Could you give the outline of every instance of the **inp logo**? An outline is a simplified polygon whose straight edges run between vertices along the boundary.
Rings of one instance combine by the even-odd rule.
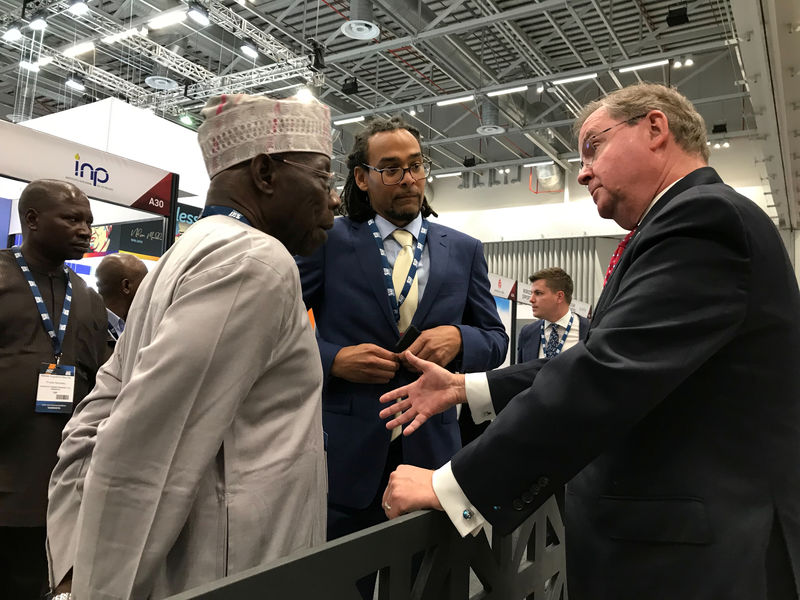
[[[80,163],[80,156],[76,152],[75,159],[75,177],[86,178],[88,172],[88,177],[92,182],[94,187],[99,183],[102,184],[108,182],[110,178],[108,171],[102,167],[94,168],[89,162]]]

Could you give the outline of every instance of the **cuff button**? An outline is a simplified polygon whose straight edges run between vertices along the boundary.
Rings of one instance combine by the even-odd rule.
[[[469,509],[465,509],[462,513],[462,515],[465,520],[470,520],[473,516],[473,512]]]

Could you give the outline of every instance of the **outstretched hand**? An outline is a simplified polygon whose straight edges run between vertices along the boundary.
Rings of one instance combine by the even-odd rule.
[[[403,435],[410,435],[420,427],[427,419],[448,409],[466,400],[463,374],[453,374],[432,362],[419,359],[407,350],[401,357],[422,374],[415,382],[389,392],[380,397],[380,403],[393,403],[379,413],[382,419],[395,417],[385,425],[390,430],[397,426],[408,424],[403,431]]]

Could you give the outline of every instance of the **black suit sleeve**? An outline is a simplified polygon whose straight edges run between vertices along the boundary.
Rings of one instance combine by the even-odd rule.
[[[533,385],[510,401],[483,435],[452,458],[452,471],[468,498],[502,534],[513,530],[556,490],[601,453],[619,441],[677,387],[734,338],[746,314],[751,282],[748,240],[743,219],[735,206],[725,198],[695,188],[675,199],[642,229],[620,264],[614,294],[604,311],[598,313],[587,341],[552,359],[539,370]],[[521,365],[520,371],[490,378],[493,399],[500,405],[521,384],[527,365]]]

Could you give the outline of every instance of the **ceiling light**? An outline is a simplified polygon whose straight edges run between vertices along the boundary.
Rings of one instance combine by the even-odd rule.
[[[492,97],[504,95],[519,92],[525,92],[528,88],[527,84],[522,86],[512,88],[487,92],[486,96]]]
[[[436,106],[443,106],[467,102],[474,100],[474,95],[466,96],[444,100],[436,102]]]
[[[434,175],[436,176],[434,177],[438,179],[441,178],[456,177],[461,176],[462,172],[455,172],[451,173],[446,173]]]
[[[715,149],[719,149],[721,146],[722,145],[718,142],[713,145],[714,150]]]
[[[536,89],[536,93],[540,94],[544,92],[544,85],[540,83],[537,87]]]
[[[258,57],[258,51],[256,47],[254,42],[248,39],[243,41],[240,46],[240,51],[246,56],[254,60]]]
[[[669,63],[668,59],[663,59],[661,60],[647,63],[625,67],[618,69],[618,72],[622,73],[627,72],[636,71],[644,69],[652,68],[665,65]]]
[[[361,116],[348,118],[334,121],[333,123],[335,126],[364,121],[365,118],[362,114]]]
[[[160,29],[183,22],[187,17],[187,13],[183,10],[172,11],[158,16],[148,22],[148,28],[155,30]]]
[[[433,176],[429,176],[427,179],[428,182],[433,182],[434,178]]]
[[[727,149],[728,148],[730,147],[730,143],[728,141],[724,141],[722,145],[722,147]]]
[[[580,81],[597,78],[598,74],[596,73],[591,73],[584,75],[576,76],[558,80],[554,80],[552,83],[555,85],[560,85]]]
[[[38,72],[40,68],[38,64],[23,60],[18,63],[20,67],[31,72]]]
[[[22,38],[22,33],[20,28],[19,23],[12,23],[6,31],[2,34],[2,40],[8,42],[13,42],[17,41]]]
[[[202,27],[205,27],[209,25],[210,21],[207,10],[197,2],[191,1],[188,4],[189,8],[187,15],[189,18]]]
[[[416,112],[415,108],[412,107],[409,111],[408,110],[410,116],[416,116],[417,113]]]
[[[191,117],[189,115],[185,114],[181,115],[180,119],[179,119],[182,124],[189,126],[193,125],[193,121]]]
[[[44,15],[40,13],[40,14],[35,15],[32,19],[29,24],[29,28],[34,31],[40,31],[46,29],[47,25]]]
[[[711,142],[709,141],[707,141],[707,146],[710,146],[711,144]]]
[[[82,78],[78,76],[73,74],[68,77],[65,83],[66,86],[74,90],[83,92],[85,90],[85,86]]]
[[[553,165],[555,161],[542,161],[542,162],[523,164],[523,168],[537,167],[542,166]]]
[[[693,66],[694,62],[692,58],[689,56],[687,56],[684,61],[684,65],[687,66]]]
[[[67,57],[74,57],[83,54],[92,50],[95,48],[94,41],[86,41],[88,42],[83,42],[70,47],[63,50],[62,54]]]
[[[568,161],[569,163],[573,163],[580,162],[581,159],[579,157],[575,157],[573,158],[569,158]]]
[[[53,62],[54,58],[51,56],[41,56],[41,54],[39,58],[36,62],[36,63],[39,67],[43,67],[48,65]]]
[[[134,35],[138,34],[142,36],[147,36],[148,31],[144,26],[140,29],[132,28],[102,38],[103,42],[109,45],[128,38]]]
[[[68,9],[73,15],[78,16],[83,16],[89,12],[89,8],[85,0],[73,0],[70,4]]]
[[[344,35],[352,39],[363,40],[368,40],[377,37],[380,32],[378,25],[374,21],[371,0],[351,0],[349,20],[340,26],[340,30]]]
[[[673,61],[673,68],[677,69],[682,68],[683,64],[683,63],[680,58]]]
[[[306,86],[301,86],[297,91],[295,95],[298,101],[305,103],[309,103],[313,101],[315,97],[312,91]]]

